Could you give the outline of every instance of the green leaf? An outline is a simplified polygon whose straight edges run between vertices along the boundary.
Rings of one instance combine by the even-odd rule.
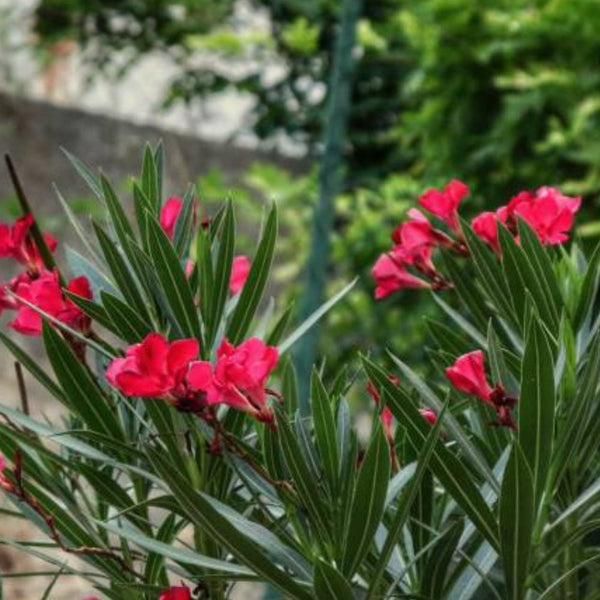
[[[126,300],[134,307],[145,320],[150,320],[148,315],[146,302],[142,298],[136,282],[125,260],[121,255],[107,233],[98,225],[94,223],[93,225],[102,250],[115,282]]]
[[[479,276],[478,281],[485,291],[492,306],[513,326],[517,326],[519,322],[510,298],[509,287],[497,257],[478,237],[467,223],[463,223],[462,228],[468,248]]]
[[[191,489],[187,480],[181,476],[160,450],[149,448],[148,457],[159,475],[163,478],[188,518],[205,532],[212,539],[223,546],[240,561],[265,580],[270,582],[292,599],[305,600],[310,600],[311,596],[304,588],[275,565],[265,556],[256,543],[249,539],[216,510],[203,495],[197,493]]]
[[[113,325],[111,329],[116,332],[129,343],[137,343],[153,330],[128,304],[108,292],[101,292],[101,298],[106,313],[110,321]]]
[[[48,357],[71,409],[76,412],[91,429],[107,435],[123,439],[122,429],[100,389],[92,378],[88,369],[84,367],[62,336],[50,326],[44,323],[43,328],[43,339]]]
[[[457,311],[453,309],[450,305],[443,300],[436,294],[432,294],[432,296],[435,301],[450,318],[454,321],[456,325],[478,345],[484,349],[486,346],[486,340],[482,334]]]
[[[219,249],[212,279],[212,290],[203,289],[205,294],[209,290],[210,296],[210,314],[207,324],[206,344],[208,348],[212,347],[219,327],[228,295],[234,254],[235,238],[235,221],[232,203],[228,201],[219,235]]]
[[[134,232],[122,206],[112,186],[106,177],[100,173],[100,181],[104,198],[108,209],[115,232],[122,248],[125,250],[129,242],[129,239],[135,239]]]
[[[282,454],[301,502],[306,509],[314,524],[317,533],[324,541],[330,537],[329,532],[330,517],[319,491],[320,483],[316,480],[297,439],[286,419],[285,413],[280,412],[277,419],[278,427],[278,437]]]
[[[495,519],[477,487],[471,470],[442,444],[438,442],[430,462],[431,469],[450,495],[465,512],[475,526],[494,548],[498,548],[497,528]],[[390,382],[386,373],[363,356],[362,360],[369,378],[380,391],[384,393],[389,406],[398,422],[402,423],[413,446],[420,449],[426,441],[431,427],[414,406],[411,398],[406,391]]]
[[[332,566],[320,560],[315,564],[314,586],[315,596],[316,600],[351,600],[355,598],[351,585],[339,571]]]
[[[65,245],[65,253],[67,262],[72,275],[75,276],[85,275],[89,280],[93,293],[94,298],[99,296],[100,291],[105,290],[115,294],[119,293],[114,284],[105,273],[101,272],[98,268],[85,257],[68,245]]]
[[[63,147],[60,148],[67,158],[97,197],[98,199],[103,200],[102,189],[97,176],[89,166],[81,160],[69,152]]]
[[[489,466],[480,452],[469,439],[461,425],[457,421],[449,412],[444,423],[444,427],[446,431],[456,442],[470,462],[473,466],[494,489],[499,490],[499,486]],[[404,376],[420,395],[426,405],[437,413],[441,411],[443,405],[437,396],[425,382],[406,364],[394,355],[390,355],[395,364],[399,367]]]
[[[460,520],[455,520],[443,531],[442,535],[431,549],[428,556],[426,565],[423,571],[421,592],[425,598],[444,598],[444,590],[448,578],[449,572],[453,565],[452,560],[455,554],[458,543],[464,527],[464,523]]]
[[[246,282],[239,296],[236,307],[233,312],[226,334],[230,342],[235,345],[239,344],[244,338],[247,333],[264,291],[267,281],[272,261],[277,231],[277,208],[274,204],[267,218],[257,250]]]
[[[19,363],[25,367],[45,389],[49,391],[55,398],[68,405],[62,390],[51,378],[39,364],[36,360],[1,331],[0,332],[0,339],[13,355]]]
[[[87,315],[96,323],[104,327],[114,333],[119,333],[113,322],[108,315],[104,307],[92,301],[72,293],[67,290],[64,290],[64,294],[70,299]]]
[[[573,329],[577,332],[592,317],[594,300],[597,294],[600,278],[600,244],[598,244],[595,249],[587,265],[585,275],[579,296],[579,300],[573,320]]]
[[[154,214],[158,214],[161,206],[162,200],[159,195],[159,179],[157,167],[152,150],[147,143],[144,153],[141,176],[141,188],[153,209]]]
[[[281,355],[288,351],[296,342],[336,304],[354,287],[358,280],[358,276],[338,292],[331,298],[323,304],[295,329],[283,342],[279,344],[278,350]]]
[[[534,506],[538,506],[545,487],[552,451],[552,445],[554,434],[554,416],[555,402],[553,356],[544,331],[537,321],[533,320],[528,333],[522,367],[521,394],[518,402],[519,424],[519,431],[518,435],[520,446],[532,472],[534,491]]]
[[[92,244],[90,238],[91,237],[78,220],[70,206],[59,190],[57,186],[52,184],[58,199],[73,229],[91,257],[98,265],[101,262],[95,247]]]
[[[175,251],[168,238],[155,219],[148,218],[148,231],[151,250],[151,256],[157,275],[170,307],[184,336],[201,340],[199,319],[190,287]]]
[[[560,316],[561,308],[564,303],[550,257],[547,249],[543,247],[537,235],[529,225],[522,219],[518,219],[519,236],[522,249],[527,256],[542,289],[548,295],[548,303],[556,317]]]
[[[449,251],[443,249],[441,253],[445,269],[457,293],[463,304],[467,306],[477,327],[482,330],[489,318],[489,310],[485,304],[485,300],[478,289],[471,271],[464,267],[459,267],[457,257]]]
[[[351,505],[341,564],[341,571],[350,578],[359,567],[371,547],[377,529],[383,514],[391,468],[390,447],[381,427],[378,422],[375,431],[360,470],[356,484]]]
[[[28,493],[35,498],[46,514],[52,515],[54,525],[66,545],[72,547],[105,547],[98,533],[86,530],[83,524],[78,523],[68,511],[62,507],[32,482],[28,483]],[[131,579],[131,575],[123,570],[121,566],[113,559],[102,556],[82,554],[81,559],[92,565],[108,575],[115,581],[127,581]],[[48,529],[38,516],[31,513],[27,505],[19,504],[19,508],[23,511],[27,518],[31,520],[47,534]]]
[[[159,551],[163,548],[155,548],[154,550],[150,549],[146,561],[144,573],[146,580],[151,583],[159,584],[163,587],[168,587],[169,583],[168,576],[164,566],[164,555]],[[171,549],[178,534],[185,525],[185,520],[176,518],[176,515],[171,513],[165,519],[158,530],[155,539],[160,543],[164,543]]]
[[[405,492],[398,503],[394,517],[388,528],[387,536],[369,580],[369,590],[365,599],[370,600],[376,597],[379,589],[379,583],[388,565],[394,549],[401,537],[402,531],[410,515],[411,508],[420,489],[422,480],[429,466],[430,461],[440,436],[442,422],[446,413],[446,406],[439,415],[435,424],[428,435],[425,443],[419,454],[417,466]],[[404,467],[400,475],[408,468]]]
[[[178,256],[183,260],[187,260],[194,227],[194,222],[197,202],[195,196],[195,191],[193,185],[190,185],[186,191],[182,199],[182,207],[176,221],[173,239],[173,243]]]
[[[508,589],[508,597],[512,600],[522,600],[525,596],[526,591],[525,586],[529,568],[531,545],[535,514],[533,478],[528,462],[521,449],[519,444],[515,442],[504,474],[499,502],[499,527],[501,555]]]
[[[289,324],[291,318],[294,305],[293,304],[289,304],[270,331],[265,340],[266,345],[276,346],[280,341]]]
[[[330,488],[333,497],[335,497],[338,486],[338,479],[339,461],[336,434],[336,427],[331,402],[326,390],[316,370],[313,370],[312,376],[311,395],[311,401],[316,442],[317,446]]]
[[[517,245],[513,237],[503,226],[498,226],[498,232],[503,254],[502,262],[506,279],[509,285],[509,291],[522,324],[525,323],[525,309],[526,289],[530,294],[535,306],[546,325],[553,330],[558,328],[560,318],[558,307],[554,304],[554,300],[550,294],[550,290],[544,288],[544,282],[530,261],[529,257],[521,247]]]
[[[161,139],[156,146],[153,155],[157,176],[157,185],[158,197],[162,199],[163,197],[163,186],[165,166],[165,158],[164,145]]]
[[[213,558],[179,547],[175,547],[171,544],[165,543],[157,539],[150,537],[129,524],[118,525],[108,522],[97,521],[98,524],[107,530],[134,543],[144,549],[155,553],[158,555],[186,564],[208,569],[215,572],[220,572],[229,574],[235,578],[242,576],[246,577],[253,574],[251,570],[236,564]]]

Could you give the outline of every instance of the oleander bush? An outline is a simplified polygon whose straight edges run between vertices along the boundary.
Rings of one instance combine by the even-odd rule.
[[[165,198],[162,191],[163,149],[147,149],[129,203],[119,199],[107,178],[69,157],[106,210],[106,222],[93,222],[93,236],[62,203],[84,250],[66,252],[68,268],[59,260],[62,242],[41,231],[9,159],[9,166],[24,213],[15,223],[0,225],[0,255],[20,265],[20,272],[2,286],[0,301],[15,334],[41,338],[49,364],[48,369],[5,330],[0,337],[17,361],[21,399],[32,376],[64,407],[65,418],[56,422],[34,418],[8,400],[0,404],[0,487],[14,508],[3,512],[35,523],[47,542],[21,542],[19,547],[47,561],[57,574],[78,573],[105,599],[226,599],[239,580],[266,582],[285,598],[331,600],[395,598],[466,599],[596,598],[599,588],[598,563],[600,405],[596,398],[600,381],[599,250],[588,258],[569,237],[581,200],[549,187],[519,193],[497,211],[481,213],[469,223],[459,216],[470,189],[458,180],[420,195],[417,208],[391,233],[392,245],[373,265],[376,298],[396,295],[411,287],[432,295],[446,317],[431,323],[430,376],[425,380],[400,357],[389,353],[390,370],[363,353],[330,378],[314,368],[308,402],[299,397],[289,350],[307,329],[351,292],[352,281],[333,296],[307,322],[295,325],[288,307],[263,302],[276,245],[277,206],[268,209],[252,256],[236,255],[235,214],[229,201],[209,216],[191,187],[180,197]],[[358,435],[349,398],[373,397],[370,435]],[[65,562],[71,554],[84,560],[81,568]],[[64,560],[48,553],[48,547],[63,551]]]

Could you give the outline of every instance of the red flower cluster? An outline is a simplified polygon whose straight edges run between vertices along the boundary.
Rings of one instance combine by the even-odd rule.
[[[426,288],[441,289],[447,287],[448,283],[433,265],[432,256],[434,249],[439,246],[447,246],[465,255],[466,251],[458,216],[458,208],[461,201],[469,192],[468,186],[457,180],[452,180],[443,190],[429,189],[419,199],[419,205],[444,223],[455,236],[454,238],[435,228],[429,220],[418,210],[412,208],[408,213],[409,220],[400,224],[392,234],[393,248],[379,257],[372,270],[376,283],[375,298],[380,299],[398,290],[406,288]],[[542,244],[551,245],[562,243],[568,240],[568,233],[573,225],[574,217],[580,206],[581,198],[564,196],[557,188],[543,187],[534,192],[521,192],[495,212],[485,211],[474,218],[471,224],[474,232],[497,252],[501,251],[498,236],[499,223],[506,227],[518,240],[517,225],[518,218],[524,220],[537,235]],[[420,277],[410,272],[409,268],[417,271]]]
[[[477,397],[496,411],[497,416],[495,424],[513,429],[517,428],[511,412],[516,403],[516,399],[507,395],[501,384],[493,387],[488,383],[484,366],[484,356],[482,351],[477,350],[458,357],[453,366],[449,367],[445,370],[446,375],[454,387],[460,391]]]
[[[16,220],[12,226],[5,223],[0,223],[0,257],[5,258],[11,258],[26,266],[29,273],[34,274],[43,269],[43,263],[41,257],[30,233],[30,229],[34,222],[32,214],[29,214]],[[44,238],[48,247],[51,251],[55,250],[57,243],[54,237],[48,233],[44,233]]]
[[[170,343],[158,333],[151,333],[140,343],[130,347],[123,358],[114,359],[106,371],[107,380],[127,396],[164,398],[182,410],[200,413],[207,407],[224,404],[245,412],[262,421],[273,422],[273,414],[266,401],[267,391],[265,387],[266,381],[278,360],[277,348],[265,345],[259,338],[251,338],[234,348],[225,338],[218,349],[216,364],[197,360],[199,345],[196,339],[179,340]]]
[[[542,244],[547,245],[554,245],[562,243],[569,239],[567,234],[573,226],[575,213],[579,210],[581,203],[581,197],[569,197],[562,194],[558,189],[550,187],[541,187],[534,193],[529,191],[521,192],[512,198],[506,206],[502,206],[494,212],[486,211],[474,218],[471,224],[474,232],[497,252],[500,251],[498,236],[498,223],[503,225],[517,237],[517,218],[522,219],[533,229]]]
[[[376,283],[375,298],[380,299],[398,290],[406,288],[430,288],[439,289],[449,285],[432,263],[432,253],[437,246],[445,246],[461,251],[463,245],[461,240],[455,240],[437,228],[417,209],[411,209],[408,213],[409,220],[400,224],[392,233],[393,248],[379,257],[372,270]],[[458,204],[469,193],[468,186],[457,180],[453,180],[442,190],[430,189],[419,198],[419,205],[443,222],[455,233],[461,233],[458,218]],[[418,272],[420,276],[410,273],[409,267]]]
[[[39,336],[42,329],[42,318],[31,306],[19,301],[19,297],[74,329],[85,330],[89,327],[89,318],[63,293],[57,272],[46,270],[30,231],[33,221],[32,214],[19,219],[11,226],[7,224],[0,224],[0,257],[11,258],[26,267],[25,271],[0,285],[0,314],[5,309],[17,311],[17,317],[8,325],[26,335]],[[92,295],[88,280],[84,277],[77,277],[68,282],[66,288],[69,292],[90,300]],[[47,232],[44,237],[49,249],[54,252],[57,241]]]
[[[170,343],[161,335],[157,333],[150,333],[141,343],[133,345],[127,349],[125,358],[119,358],[112,361],[106,372],[107,381],[128,396],[151,397],[174,396],[185,394],[187,387],[186,378],[190,362],[197,358],[199,351],[199,345],[196,339],[188,339],[180,340]]]
[[[162,592],[157,600],[191,600],[192,598],[190,589],[186,586],[176,586]]]

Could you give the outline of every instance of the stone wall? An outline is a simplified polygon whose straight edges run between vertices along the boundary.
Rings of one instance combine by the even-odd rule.
[[[119,181],[128,175],[138,173],[143,145],[147,141],[153,144],[162,138],[167,156],[167,190],[180,191],[200,174],[212,168],[220,168],[232,184],[239,184],[241,173],[255,161],[273,162],[293,172],[304,172],[307,168],[306,162],[259,150],[242,148],[229,144],[205,141],[194,137],[174,133],[149,126],[138,126],[127,122],[73,109],[59,108],[51,104],[0,94],[0,151],[11,154],[31,199],[42,208],[56,206],[51,184],[56,183],[65,196],[88,194],[85,185],[60,150],[61,145],[92,166],[101,168],[113,181]],[[0,171],[0,199],[13,194],[6,172],[2,167]]]

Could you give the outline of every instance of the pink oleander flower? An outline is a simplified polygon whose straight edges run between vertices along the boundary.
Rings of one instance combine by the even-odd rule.
[[[160,213],[160,223],[161,227],[169,238],[172,240],[174,236],[176,224],[183,205],[183,200],[177,196],[169,197],[162,207]]]
[[[456,360],[453,366],[445,370],[446,375],[455,388],[463,392],[474,395],[487,402],[490,399],[493,389],[487,381],[484,365],[484,356],[482,351],[478,350],[461,356]]]
[[[235,295],[241,291],[247,279],[251,265],[249,258],[243,255],[238,255],[233,259],[232,268],[229,285],[229,290],[232,295]]]
[[[478,350],[463,355],[456,359],[455,364],[445,370],[446,375],[454,387],[460,391],[477,397],[496,411],[497,418],[494,424],[515,429],[517,428],[511,412],[516,403],[516,399],[506,394],[504,388],[500,385],[493,387],[488,383],[484,366],[484,356],[482,351]]]
[[[443,190],[433,189],[428,190],[419,197],[419,204],[426,210],[446,223],[450,229],[456,232],[460,232],[460,226],[458,218],[458,207],[462,199],[469,194],[469,189],[467,185],[457,179],[453,179],[447,184]]]
[[[372,269],[372,273],[376,283],[375,296],[376,299],[381,299],[396,291],[406,288],[426,288],[431,287],[429,283],[409,273],[404,265],[406,264],[404,254],[400,253],[396,253],[393,249],[392,251],[381,255],[376,262]]]
[[[268,346],[258,338],[250,338],[235,348],[225,338],[217,352],[217,361],[214,369],[210,363],[203,361],[194,362],[190,367],[186,382],[190,390],[203,392],[206,396],[206,404],[211,405],[223,403],[245,412],[262,421],[272,423],[274,416],[266,401],[267,391],[265,387],[268,378],[278,361],[278,348]]]
[[[30,229],[34,221],[33,215],[28,214],[23,217],[18,218],[12,226],[5,223],[0,223],[0,257],[12,258],[18,262],[24,264],[30,272],[35,273],[43,269],[43,263],[41,257],[30,233]],[[57,243],[54,237],[48,233],[43,234],[46,243],[50,251],[55,251]]]
[[[519,194],[512,199],[506,208],[506,220],[514,219],[519,216],[534,230],[543,245],[552,245],[563,243],[569,239],[568,233],[574,224],[575,213],[579,210],[581,203],[581,198],[564,196],[558,189],[549,187],[540,187],[534,195],[527,192]]]
[[[480,214],[473,219],[471,223],[472,228],[475,234],[486,243],[491,246],[495,252],[500,252],[500,247],[498,237],[498,221],[499,219],[497,214],[489,211],[487,211]]]
[[[124,358],[113,359],[106,372],[106,377],[110,384],[118,389],[127,396],[152,397],[158,397],[183,393],[185,389],[185,380],[190,363],[198,357],[199,345],[196,339],[182,339],[170,343],[161,335],[157,333],[151,333],[145,337],[142,342],[129,347]]]
[[[437,417],[436,413],[432,410],[427,408],[421,408],[420,407],[419,412],[431,425],[433,425],[437,422]]]
[[[15,292],[17,296],[17,317],[8,325],[24,335],[39,336],[42,330],[42,316],[32,308],[18,301],[20,297],[46,313],[74,329],[85,331],[89,326],[90,320],[69,298],[64,295],[60,285],[57,271],[44,271],[37,279],[21,278],[16,285]],[[67,291],[87,299],[92,299],[92,294],[89,282],[86,277],[82,276],[71,280],[66,287]]]
[[[411,209],[407,212],[409,220],[400,224],[393,232],[391,237],[395,244],[400,245],[404,248],[407,253],[414,255],[418,257],[420,252],[425,248],[431,248],[440,245],[452,245],[452,240],[442,232],[434,228],[430,221],[417,209]]]
[[[17,310],[19,307],[19,303],[17,299],[8,292],[15,293],[19,285],[23,283],[29,284],[32,280],[30,275],[26,272],[23,272],[14,277],[7,282],[0,284],[0,316],[4,310]]]
[[[158,600],[192,600],[191,591],[187,586],[174,586],[160,593]]]
[[[191,277],[195,267],[195,264],[193,260],[189,259],[188,259],[185,266],[185,274],[187,278]]]

